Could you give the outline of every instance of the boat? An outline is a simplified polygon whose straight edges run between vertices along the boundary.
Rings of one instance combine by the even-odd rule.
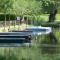
[[[34,26],[32,27],[28,27],[24,30],[28,31],[32,31],[34,35],[37,35],[48,34],[52,32],[52,28],[50,27],[46,27],[38,26]]]

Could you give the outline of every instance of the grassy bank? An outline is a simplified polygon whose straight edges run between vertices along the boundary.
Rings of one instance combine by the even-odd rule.
[[[49,14],[43,14],[41,15],[40,16],[40,20],[43,21],[48,21],[49,19]],[[60,14],[56,14],[56,21],[60,21]]]

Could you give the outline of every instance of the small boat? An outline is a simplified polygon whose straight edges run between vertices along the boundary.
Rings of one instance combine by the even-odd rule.
[[[34,26],[32,27],[28,27],[24,30],[29,31],[33,31],[33,34],[36,35],[47,34],[51,33],[52,31],[51,27],[42,27],[40,26],[36,27],[38,26]]]

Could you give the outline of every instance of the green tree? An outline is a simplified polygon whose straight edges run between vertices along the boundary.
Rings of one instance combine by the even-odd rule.
[[[18,0],[16,1],[15,2],[14,6],[15,8],[14,9],[17,14],[22,15],[34,15],[35,14],[36,15],[41,13],[40,10],[41,10],[40,6],[41,8],[41,3],[34,0]]]
[[[24,15],[27,19],[28,21],[28,14],[30,16],[34,16],[34,17],[39,14],[40,16],[41,12],[40,10],[41,10],[40,6],[41,8],[41,2],[38,2],[34,0],[16,0],[14,3],[14,10],[16,14],[17,15],[21,15],[24,19]]]
[[[11,13],[12,9],[13,11],[13,6],[14,0],[0,0],[0,13],[1,13],[5,14],[5,22],[4,29],[5,31],[6,21],[6,14],[7,14]]]
[[[42,6],[41,11],[42,13],[46,13],[50,14],[49,17],[49,22],[54,22],[55,21],[55,17],[57,13],[58,10],[60,10],[60,6],[59,3],[60,5],[60,0],[35,0],[39,2],[41,1],[42,5],[40,6]]]

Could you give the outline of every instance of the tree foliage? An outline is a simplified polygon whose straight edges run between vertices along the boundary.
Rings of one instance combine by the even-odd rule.
[[[11,14],[10,10],[13,9],[13,4],[14,0],[0,0],[0,13],[9,13],[10,12]]]
[[[4,12],[8,13],[11,12],[9,13],[14,13],[22,15],[38,15],[42,13],[50,13],[50,11],[56,9],[54,8],[60,9],[60,5],[58,4],[60,4],[60,0],[0,0],[0,12]]]
[[[59,11],[60,7],[60,0],[35,0],[39,2],[41,1],[42,5],[41,4],[42,8],[41,7],[42,11],[41,9],[42,13],[49,13],[53,10],[58,9]]]
[[[39,15],[43,13],[49,13],[56,8],[59,10],[60,9],[60,5],[58,4],[60,4],[60,0],[0,0],[0,13],[6,13],[10,14],[8,13],[12,14],[11,13],[19,15]]]
[[[17,14],[26,15],[35,15],[36,13],[36,15],[41,13],[40,9],[41,10],[42,9],[38,7],[41,7],[41,3],[34,0],[17,0],[15,3],[14,7],[16,7],[14,9]]]

